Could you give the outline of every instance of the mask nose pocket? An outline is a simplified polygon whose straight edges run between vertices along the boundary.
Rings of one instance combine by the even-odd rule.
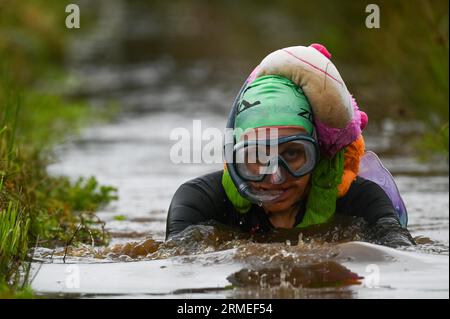
[[[264,170],[263,174],[267,175],[265,179],[266,181],[276,185],[284,183],[286,179],[284,170],[279,164],[278,158],[276,157],[270,161],[269,165],[264,168]]]

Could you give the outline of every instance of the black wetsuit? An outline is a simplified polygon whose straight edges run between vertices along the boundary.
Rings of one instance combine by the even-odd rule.
[[[270,231],[274,229],[263,209],[256,205],[252,205],[251,210],[244,214],[238,212],[227,197],[221,181],[223,171],[218,171],[191,180],[181,185],[174,195],[169,209],[166,228],[166,239],[191,225],[213,220],[227,225],[236,226],[244,231],[253,233]],[[407,230],[401,226],[391,201],[381,187],[370,181],[357,177],[350,187],[346,195],[337,200],[335,214],[362,217],[369,225],[373,226],[374,231],[383,243],[383,238],[387,240],[391,246],[402,245],[409,245],[415,243]],[[295,225],[301,222],[305,212],[305,205],[301,204],[296,217]]]

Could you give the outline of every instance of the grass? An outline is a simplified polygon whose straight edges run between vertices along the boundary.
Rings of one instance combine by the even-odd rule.
[[[5,0],[0,2],[0,298],[29,298],[34,296],[28,284],[30,248],[36,245],[49,247],[81,243],[106,244],[109,238],[103,227],[103,223],[93,213],[101,206],[116,198],[116,188],[100,185],[94,177],[72,181],[65,177],[56,177],[48,175],[46,168],[50,161],[54,144],[63,142],[94,118],[102,120],[106,118],[104,111],[95,111],[82,101],[64,98],[58,93],[45,93],[36,89],[40,84],[60,82],[64,76],[62,65],[68,31],[64,27],[66,1],[31,0],[23,3],[12,0]]]
[[[119,221],[123,221],[127,220],[127,217],[123,215],[116,215],[115,217],[114,215],[114,220]]]
[[[11,201],[10,201],[7,208],[0,211],[0,257],[0,273],[2,274],[0,278],[0,296],[7,291],[7,284],[17,285],[20,280],[20,274],[19,270],[28,250],[28,234],[30,226],[30,219],[27,218],[25,213],[16,205]]]
[[[29,248],[38,245],[51,247],[57,245],[84,243],[104,245],[108,242],[108,235],[103,229],[104,224],[93,213],[102,205],[117,198],[114,187],[100,185],[93,176],[87,179],[81,178],[73,182],[66,177],[51,177],[46,170],[53,145],[64,140],[69,135],[76,134],[79,128],[90,118],[97,114],[86,105],[78,102],[66,101],[61,97],[38,93],[32,90],[17,89],[7,71],[3,68],[0,81],[0,207],[0,297],[30,297],[30,291],[26,276],[29,265],[27,255]]]
[[[33,297],[32,292],[27,285],[28,262],[27,251],[35,245],[51,246],[77,242],[102,244],[109,240],[94,212],[102,205],[116,198],[114,188],[100,185],[94,178],[82,179],[72,182],[68,178],[49,176],[46,171],[54,144],[62,142],[93,118],[98,118],[98,114],[81,101],[64,99],[61,95],[38,92],[33,88],[50,80],[59,83],[63,75],[62,66],[68,33],[80,32],[64,29],[65,7],[70,1],[48,0],[1,0],[0,8],[0,297]],[[331,49],[336,64],[352,66],[343,74],[362,107],[372,105],[371,118],[381,109],[380,116],[413,116],[428,124],[428,133],[424,135],[419,148],[448,156],[448,4],[447,0],[419,1],[412,5],[407,1],[380,1],[382,29],[370,30],[364,27],[366,1],[344,1],[334,2],[319,0],[313,3],[284,0],[276,4],[242,5],[238,11],[225,0],[201,8],[213,16],[220,28],[208,28],[211,32],[203,32],[197,37],[176,38],[177,46],[170,53],[205,58],[205,52],[222,57],[246,56],[251,61],[258,61],[268,52],[284,46],[317,42],[323,43]],[[279,33],[280,28],[264,28],[259,21],[248,17],[258,17],[258,11],[281,15],[285,32]],[[165,44],[173,33],[172,27],[167,27],[160,37]],[[177,4],[160,1],[154,10]],[[198,16],[200,24],[207,26],[210,21],[200,19],[211,16],[207,14]],[[194,4],[183,11],[194,12],[198,8]],[[353,67],[364,67],[362,72],[354,74]],[[371,94],[364,94],[365,87],[374,87]],[[209,41],[208,35],[214,39],[220,36],[221,42]],[[89,18],[89,12],[83,10],[82,19]],[[264,26],[270,26],[272,20],[264,20]],[[125,219],[119,215],[116,220]],[[81,24],[86,27],[86,19]]]

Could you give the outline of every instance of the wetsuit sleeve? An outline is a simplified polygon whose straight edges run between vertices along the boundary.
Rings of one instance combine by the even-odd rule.
[[[222,194],[221,181],[221,173],[219,172],[201,177],[185,183],[181,185],[174,195],[169,208],[166,226],[166,239],[173,235],[182,231],[188,226],[212,220],[223,222],[224,216],[223,200],[224,194]]]
[[[172,235],[181,231],[190,225],[197,224],[204,221],[209,220],[208,212],[213,210],[213,205],[211,205],[209,197],[202,189],[195,185],[186,183],[179,187],[174,196],[170,205],[167,219],[166,230],[166,239]]]
[[[358,177],[352,184],[347,194],[337,201],[336,213],[341,214],[362,217],[369,223],[369,229],[368,236],[370,240],[376,243],[389,246],[410,245],[414,244],[414,240],[407,229],[401,226],[398,217],[392,204],[389,198],[382,188],[374,182]]]

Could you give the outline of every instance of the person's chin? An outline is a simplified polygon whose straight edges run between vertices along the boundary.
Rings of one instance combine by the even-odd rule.
[[[287,205],[284,203],[270,203],[272,204],[268,204],[264,205],[264,208],[269,211],[272,212],[282,211],[288,209],[289,207],[289,205]]]

